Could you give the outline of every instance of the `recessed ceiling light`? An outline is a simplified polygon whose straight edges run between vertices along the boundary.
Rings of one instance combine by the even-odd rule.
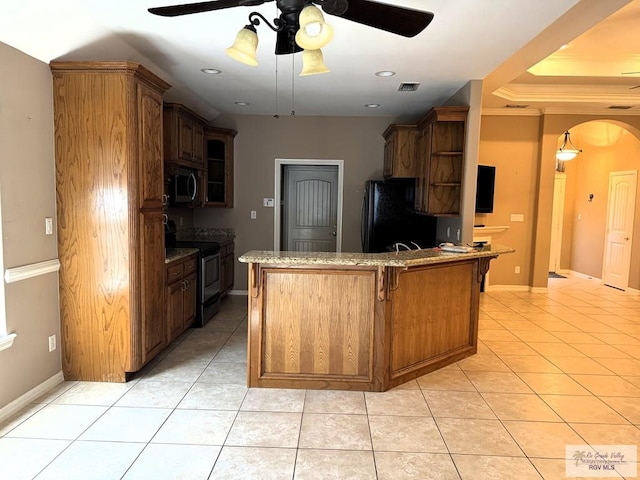
[[[376,108],[380,107],[380,104],[372,103],[368,104],[365,104],[365,107],[370,108]]]
[[[388,71],[381,71],[375,72],[375,76],[382,77],[390,77],[395,75],[396,73],[396,72],[386,70]]]
[[[240,106],[247,106],[251,104],[248,102],[239,101],[234,103],[237,105]]]
[[[206,74],[215,74],[213,75],[221,74],[222,72],[221,70],[214,68],[205,68],[201,69],[201,71]]]

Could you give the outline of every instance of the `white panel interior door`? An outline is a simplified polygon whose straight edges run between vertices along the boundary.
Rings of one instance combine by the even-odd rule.
[[[550,247],[549,272],[557,272],[560,268],[560,262],[562,242],[563,221],[566,186],[566,173],[555,173],[553,197],[552,223]]]
[[[602,279],[603,283],[616,288],[626,289],[628,285],[630,266],[633,226],[635,211],[635,204],[637,181],[637,171],[610,172],[608,206]]]
[[[283,210],[283,241],[284,249],[290,251],[336,252],[337,216],[338,168],[336,166],[286,165],[284,169],[283,185],[284,191],[282,197],[285,203]]]

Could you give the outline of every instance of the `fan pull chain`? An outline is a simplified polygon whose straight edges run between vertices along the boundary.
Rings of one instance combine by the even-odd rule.
[[[278,57],[276,54],[275,63],[275,113],[273,117],[277,119],[279,118],[278,109]]]

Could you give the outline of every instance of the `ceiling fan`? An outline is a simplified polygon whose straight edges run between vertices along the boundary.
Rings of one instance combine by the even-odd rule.
[[[258,42],[255,26],[260,25],[260,18],[277,34],[275,54],[279,55],[295,53],[304,50],[303,63],[305,54],[313,57],[312,63],[317,64],[318,60],[323,66],[320,48],[328,43],[332,36],[333,29],[325,23],[321,12],[315,5],[320,6],[325,13],[368,26],[406,37],[414,37],[426,28],[434,17],[433,13],[381,3],[371,0],[275,0],[280,16],[273,20],[273,25],[258,12],[251,12],[249,16],[250,23],[241,30],[233,46],[226,52],[238,61],[256,66],[255,51]],[[257,6],[274,0],[217,0],[195,3],[153,8],[147,9],[150,13],[161,16],[170,17],[199,13],[241,6]],[[311,73],[322,73],[329,71],[325,68]]]

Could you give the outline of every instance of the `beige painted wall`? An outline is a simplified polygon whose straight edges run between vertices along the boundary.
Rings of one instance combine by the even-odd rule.
[[[534,213],[536,198],[536,177],[538,153],[539,117],[529,116],[482,116],[478,164],[496,166],[496,179],[494,201],[494,212],[490,214],[476,214],[474,224],[483,224],[487,226],[509,226],[507,231],[492,236],[492,243],[505,245],[515,248],[516,252],[502,256],[491,262],[490,273],[490,285],[528,285],[532,265],[531,261],[532,239],[534,228]],[[510,214],[524,214],[524,222],[510,222]],[[520,274],[514,274],[515,266],[520,266]]]
[[[393,119],[385,117],[321,117],[281,116],[278,120],[268,116],[225,116],[217,117],[213,125],[238,130],[235,140],[235,162],[234,209],[198,209],[194,211],[194,227],[235,227],[236,239],[236,257],[250,250],[273,250],[274,209],[262,207],[262,198],[274,196],[274,170],[276,158],[291,159],[344,159],[344,194],[342,251],[361,251],[360,230],[361,205],[364,185],[367,179],[382,179],[384,141],[382,134]],[[234,290],[247,290],[247,266],[236,262]],[[250,210],[257,210],[257,217],[254,221],[250,219]]]
[[[602,267],[604,252],[608,196],[609,173],[615,171],[640,170],[640,140],[623,128],[603,122],[590,122],[571,129],[572,142],[584,151],[574,160],[566,163],[568,194],[566,198],[567,216],[571,216],[569,231],[563,237],[563,244],[568,244],[570,249],[569,269],[598,278],[602,278]],[[640,195],[636,194],[636,213],[633,232],[633,241],[631,265],[638,265],[640,260]],[[640,289],[640,271],[636,268],[632,268],[630,274],[630,288]],[[608,132],[619,132],[619,137],[615,135],[599,135],[599,131]],[[588,202],[589,194],[594,194],[593,200]],[[601,144],[600,137],[607,141]]]
[[[48,66],[0,42],[0,159],[0,197],[2,217],[2,258],[5,269],[53,259],[57,257],[56,235],[46,236],[44,230],[44,217],[53,217],[55,226],[55,194],[52,83]],[[9,332],[17,333],[13,347],[0,352],[0,408],[26,393],[61,370],[60,348],[49,354],[48,347],[48,335],[59,334],[58,275],[51,273],[36,278],[3,285],[5,293],[7,327]]]
[[[637,138],[640,138],[640,117],[636,115],[595,115],[560,114],[556,115],[545,115],[541,119],[540,152],[538,166],[538,176],[535,231],[533,239],[533,268],[530,285],[534,287],[546,287],[548,282],[548,269],[550,242],[552,200],[555,164],[555,152],[558,146],[558,140],[564,131],[568,130],[572,131],[579,125],[594,121],[608,121],[623,126]]]
[[[502,256],[491,264],[491,285],[526,285],[546,288],[548,273],[555,152],[558,146],[558,140],[566,129],[571,129],[573,142],[584,150],[576,162],[565,164],[568,177],[566,194],[561,267],[568,268],[600,278],[601,273],[608,174],[611,170],[638,169],[640,164],[636,143],[639,136],[640,119],[636,116],[548,115],[540,117],[530,116],[500,116],[484,115],[482,118],[478,164],[496,165],[496,190],[493,214],[476,215],[475,224],[509,226],[507,231],[494,237],[494,242],[514,247],[517,253]],[[629,131],[618,145],[585,148],[597,138],[597,132],[589,125],[603,120],[622,126]],[[632,265],[640,263],[639,212],[634,228],[634,242]],[[630,288],[640,288],[640,272],[632,268]],[[594,193],[603,203],[593,202],[585,206],[587,193]],[[511,213],[523,213],[525,222],[510,222]],[[580,226],[575,218],[579,210],[583,213]],[[514,273],[516,265],[522,267],[519,275]]]

